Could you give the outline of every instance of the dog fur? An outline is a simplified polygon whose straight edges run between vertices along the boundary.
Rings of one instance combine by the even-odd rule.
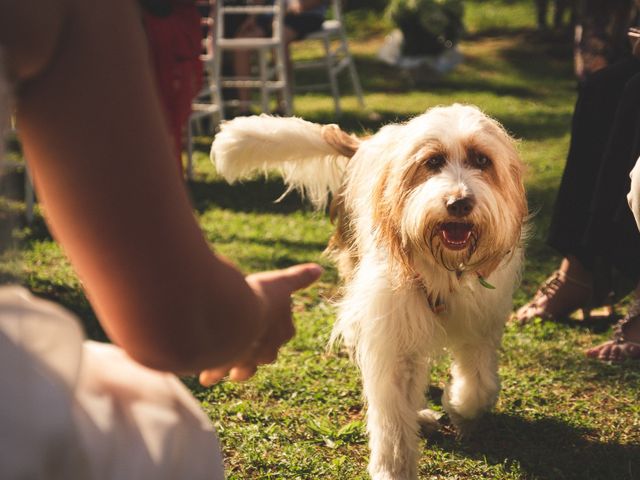
[[[430,411],[424,409],[431,362],[447,349],[452,357],[451,377],[443,396],[443,406],[461,432],[469,429],[475,419],[494,406],[500,387],[497,358],[505,323],[511,310],[513,292],[518,284],[523,260],[522,231],[528,211],[522,178],[523,166],[513,140],[498,123],[473,106],[456,104],[446,107],[435,107],[405,123],[386,125],[367,139],[348,135],[334,125],[321,126],[297,118],[243,117],[224,123],[212,146],[212,157],[220,174],[231,183],[261,170],[280,170],[289,189],[297,189],[321,209],[331,200],[330,212],[336,228],[328,248],[344,281],[344,294],[340,302],[331,341],[343,340],[361,371],[366,405],[370,452],[369,473],[374,480],[416,480],[420,424],[434,421]]]

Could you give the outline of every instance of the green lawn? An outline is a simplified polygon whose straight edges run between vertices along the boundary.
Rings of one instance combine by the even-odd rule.
[[[216,177],[207,155],[211,138],[201,136],[198,140],[196,179],[188,185],[201,226],[216,250],[232,259],[247,272],[288,266],[299,262],[318,261],[328,270],[318,284],[294,298],[298,335],[284,348],[276,364],[262,368],[252,380],[243,384],[223,383],[205,390],[192,377],[185,380],[215,425],[223,445],[229,479],[365,479],[368,456],[361,391],[356,370],[342,355],[326,353],[325,347],[335,315],[331,300],[337,293],[336,269],[321,254],[332,229],[328,219],[292,195],[279,203],[272,203],[283,191],[279,179],[228,186]],[[640,370],[636,364],[608,365],[586,359],[583,350],[608,338],[610,322],[536,322],[524,327],[507,326],[500,366],[503,388],[499,405],[483,422],[482,433],[467,442],[458,442],[449,430],[426,442],[420,462],[421,479],[640,479]],[[527,182],[533,228],[524,280],[514,302],[520,306],[557,263],[558,257],[543,243],[566,153],[575,91],[568,36],[534,33],[533,1],[478,1],[466,2],[468,34],[461,46],[465,61],[450,75],[412,84],[402,72],[379,63],[375,56],[388,26],[384,19],[352,11],[348,21],[358,29],[352,44],[370,111],[360,111],[351,95],[344,99],[345,114],[337,121],[344,129],[361,133],[376,129],[383,123],[405,119],[435,105],[457,102],[474,103],[496,118],[520,140],[520,151],[529,168]],[[39,216],[33,226],[15,228],[16,246],[0,256],[3,277],[14,278],[22,271],[24,283],[36,293],[61,302],[84,318],[91,337],[103,338],[78,281]],[[296,96],[296,114],[312,121],[333,123],[331,97],[319,94]],[[430,396],[437,409],[447,375],[445,358],[434,371]],[[19,201],[4,202],[2,211],[23,209]],[[294,55],[309,55],[307,49],[298,47]]]

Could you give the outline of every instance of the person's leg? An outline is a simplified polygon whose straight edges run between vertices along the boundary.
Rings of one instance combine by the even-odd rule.
[[[304,39],[305,36],[321,28],[324,18],[317,15],[301,13],[302,14],[287,14],[284,19],[284,33],[285,49],[286,71],[287,84],[293,96],[294,82],[293,67],[290,54],[290,44],[294,41]],[[280,91],[278,100],[281,106],[283,99]]]
[[[251,72],[252,50],[234,50],[233,61],[234,76],[245,78],[250,77]],[[249,17],[245,21],[238,29],[234,38],[256,38],[263,37],[267,34],[262,27],[257,23],[253,17]],[[240,112],[244,113],[249,111],[249,107],[251,96],[251,89],[247,88],[238,88],[238,99],[240,102]]]
[[[594,216],[591,229],[599,241],[601,247],[608,247],[611,259],[618,267],[629,275],[637,278],[640,274],[640,265],[638,260],[640,249],[640,235],[636,229],[631,213],[625,204],[625,194],[629,189],[629,179],[627,173],[634,164],[640,152],[640,73],[629,81],[623,94],[623,100],[617,113],[615,125],[607,151],[610,161],[600,174],[596,199],[603,198],[593,204]],[[621,361],[627,359],[640,359],[640,282],[633,293],[633,302],[624,318],[616,326],[612,340],[603,343],[586,351],[587,356],[605,361]],[[605,191],[612,191],[614,195],[603,196]],[[620,243],[611,246],[612,240]]]
[[[596,72],[610,65],[627,55],[629,51],[629,44],[626,33],[629,21],[632,4],[632,0],[581,0],[579,7],[579,28],[577,32],[574,54],[576,65],[576,73],[579,79],[586,79]]]
[[[636,74],[640,71],[640,61],[630,58],[595,74],[580,87],[572,121],[570,146],[561,182],[555,202],[548,237],[548,244],[565,256],[574,255],[582,259],[586,267],[590,268],[590,252],[585,250],[580,246],[589,222],[590,213],[589,209],[602,164],[606,162],[605,151],[625,85]]]
[[[233,59],[234,76],[239,77],[248,77],[250,73],[251,59],[251,51],[247,50],[238,50],[234,52]],[[238,98],[241,104],[241,110],[244,110],[250,98],[250,89],[240,87],[237,90]]]
[[[314,13],[301,13],[299,14],[287,14],[284,19],[285,29],[289,31],[287,35],[288,41],[301,40],[311,33],[321,29],[324,21],[324,17]]]
[[[556,318],[567,315],[579,308],[588,308],[594,295],[594,281],[593,272],[596,262],[593,250],[590,245],[585,245],[584,238],[590,223],[590,206],[602,164],[606,161],[605,150],[625,84],[640,71],[640,61],[629,59],[611,66],[595,74],[580,87],[573,118],[570,148],[561,183],[554,207],[548,240],[548,244],[562,254],[564,258],[558,270],[545,281],[532,300],[516,312],[515,319],[522,323],[537,317]]]
[[[585,246],[602,256],[633,280],[640,278],[640,236],[633,216],[627,204],[626,195],[630,187],[629,173],[640,153],[640,73],[626,83],[616,114],[612,130],[604,156],[604,161],[598,174],[589,213],[590,219],[584,242]]]
[[[548,0],[535,0],[536,7],[537,27],[541,30],[546,29],[547,25]]]
[[[587,317],[592,306],[592,299],[594,295],[594,290],[593,286],[594,280],[592,272],[574,255],[569,255],[563,258],[559,267],[552,275],[545,280],[532,299],[526,304],[517,310],[513,318],[517,323],[525,323],[537,317],[553,320],[566,316],[578,309],[583,309],[583,315]]]

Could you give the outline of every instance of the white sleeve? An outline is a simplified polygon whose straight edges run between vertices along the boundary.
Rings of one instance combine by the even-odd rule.
[[[639,157],[634,167],[630,173],[631,182],[630,191],[628,192],[627,199],[636,221],[639,231],[640,229],[640,159]]]
[[[115,345],[86,341],[79,320],[58,305],[33,296],[24,287],[0,287],[0,437],[0,479],[95,480],[224,480],[221,450],[211,423],[197,401],[175,375],[147,368],[135,362]]]

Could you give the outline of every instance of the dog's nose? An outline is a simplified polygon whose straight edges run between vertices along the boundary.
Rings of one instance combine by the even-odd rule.
[[[446,206],[448,212],[451,216],[458,217],[464,217],[469,215],[473,209],[475,202],[474,198],[470,196],[459,198],[453,198],[447,201]]]

